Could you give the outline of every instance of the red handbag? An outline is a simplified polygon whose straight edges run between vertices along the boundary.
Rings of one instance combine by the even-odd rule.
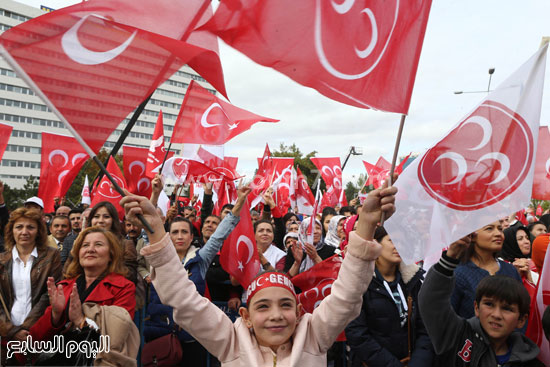
[[[172,366],[179,365],[183,356],[182,348],[179,339],[173,332],[153,340],[145,344],[142,351],[141,361],[143,367],[153,367]]]

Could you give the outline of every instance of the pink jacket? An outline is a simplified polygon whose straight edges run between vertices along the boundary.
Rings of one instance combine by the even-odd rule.
[[[158,243],[143,248],[141,252],[147,259],[152,267],[151,277],[156,290],[164,304],[174,308],[174,321],[187,331],[205,347],[208,351],[219,359],[224,367],[255,367],[272,366],[285,367],[289,366],[304,367],[326,365],[326,353],[345,326],[359,315],[362,302],[362,295],[367,289],[374,273],[374,260],[378,257],[381,247],[378,243],[364,240],[352,232],[346,254],[337,279],[332,286],[331,294],[323,300],[313,313],[302,316],[290,341],[279,347],[276,354],[269,348],[259,345],[252,331],[247,328],[240,318],[234,323],[216,306],[197,292],[193,282],[188,280],[187,273],[179,260],[168,234]]]

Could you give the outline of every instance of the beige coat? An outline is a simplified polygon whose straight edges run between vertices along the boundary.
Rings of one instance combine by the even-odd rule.
[[[109,352],[99,352],[93,364],[99,366],[137,366],[137,361],[136,359],[140,344],[140,335],[138,330],[126,309],[118,306],[101,306],[95,303],[87,302],[83,304],[83,310],[85,317],[92,319],[99,327],[101,335],[109,335]]]
[[[381,247],[378,243],[365,241],[352,231],[347,254],[343,262],[337,279],[332,286],[331,294],[321,302],[312,314],[305,314],[299,322],[291,340],[278,348],[277,353],[268,348],[259,345],[252,331],[247,328],[240,318],[234,323],[217,307],[208,300],[198,294],[193,283],[188,279],[186,271],[180,262],[168,234],[159,242],[143,248],[141,252],[147,259],[153,268],[151,275],[155,288],[164,304],[174,308],[174,321],[196,338],[208,351],[219,359],[224,367],[273,367],[301,367],[326,365],[326,352],[348,323],[359,315],[362,302],[362,296],[371,281],[374,270],[374,261],[379,255]]]

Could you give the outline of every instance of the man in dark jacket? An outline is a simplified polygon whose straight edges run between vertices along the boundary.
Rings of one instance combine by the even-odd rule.
[[[419,295],[419,303],[421,315],[436,352],[445,366],[468,366],[472,367],[495,366],[509,367],[516,366],[528,367],[544,365],[536,358],[540,350],[532,341],[516,330],[525,324],[529,310],[529,295],[521,283],[514,279],[497,275],[484,278],[478,286],[474,305],[476,316],[467,320],[458,316],[451,307],[450,298],[453,289],[454,269],[458,266],[460,254],[469,244],[469,238],[465,238],[452,244],[447,252],[444,252],[439,262],[432,267],[428,273]]]

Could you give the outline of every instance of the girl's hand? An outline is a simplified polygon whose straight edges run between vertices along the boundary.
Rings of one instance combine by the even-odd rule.
[[[63,287],[59,284],[56,288],[55,282],[53,277],[48,277],[47,282],[47,287],[50,304],[52,308],[52,325],[58,325],[65,307],[66,301],[63,290]]]

